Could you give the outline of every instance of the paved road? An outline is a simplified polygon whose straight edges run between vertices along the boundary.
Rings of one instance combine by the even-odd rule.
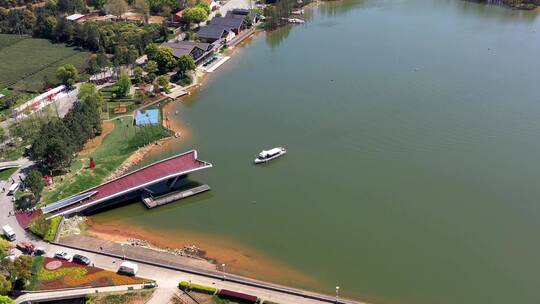
[[[31,241],[35,243],[39,246],[46,244],[40,240],[20,227],[14,215],[13,217],[14,211],[12,199],[14,197],[7,195],[7,190],[12,184],[12,180],[18,182],[22,178],[24,181],[25,174],[28,169],[33,165],[33,162],[25,158],[17,160],[18,164],[20,164],[20,168],[13,174],[9,180],[5,181],[0,181],[0,188],[5,188],[6,190],[5,192],[0,192],[0,223],[2,226],[6,224],[12,227],[15,232],[17,237],[17,241]]]
[[[22,158],[14,161],[10,161],[0,162],[0,170],[9,169],[7,168],[21,167],[27,165],[29,162],[29,160],[25,158]]]

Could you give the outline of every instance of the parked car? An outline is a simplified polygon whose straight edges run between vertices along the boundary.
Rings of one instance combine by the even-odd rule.
[[[71,259],[71,255],[64,251],[60,251],[62,250],[58,251],[54,254],[54,256],[55,258],[64,260],[69,261]]]
[[[39,256],[44,255],[45,253],[45,249],[41,247],[37,247],[34,251],[34,255]]]
[[[35,247],[33,243],[29,242],[22,241],[16,244],[16,248],[18,249],[25,254],[26,254],[30,255],[34,253]]]
[[[77,254],[76,253],[73,257],[72,262],[81,264],[88,265],[91,263],[90,259],[84,256]]]

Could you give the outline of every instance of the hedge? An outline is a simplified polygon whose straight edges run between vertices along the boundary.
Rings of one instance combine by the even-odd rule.
[[[50,221],[47,221],[45,215],[43,215],[32,221],[32,222],[29,227],[29,230],[36,235],[42,238],[44,238],[46,234],[47,234],[50,227]]]
[[[188,290],[188,289],[196,292],[214,295],[217,293],[218,289],[216,288],[211,287],[197,284],[190,283],[186,281],[181,281],[179,284],[179,288],[183,290]]]
[[[51,219],[49,227],[46,234],[43,239],[50,242],[53,241],[56,235],[61,219],[62,218],[57,216],[52,219]]]

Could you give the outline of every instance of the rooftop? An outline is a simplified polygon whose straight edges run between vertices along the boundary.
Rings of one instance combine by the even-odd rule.
[[[214,17],[210,22],[210,26],[220,26],[226,29],[233,29],[240,28],[244,22],[243,18],[245,17],[232,17],[228,16],[230,17]]]
[[[80,211],[86,208],[111,199],[116,198],[137,190],[183,175],[200,170],[212,167],[212,164],[197,159],[197,150],[193,150],[162,160],[107,182],[63,200],[49,205],[43,209],[44,213],[56,213],[51,216]],[[71,198],[78,198],[87,197],[81,200]],[[86,194],[92,194],[89,198]],[[66,201],[70,201],[70,203],[66,205]]]
[[[210,49],[211,44],[207,43],[196,42],[190,41],[179,41],[177,42],[167,42],[162,44],[162,46],[165,46],[171,48],[175,57],[180,57],[183,55],[190,54],[193,50],[196,47],[201,49],[206,52]]]
[[[225,28],[221,25],[207,25],[209,26],[202,27],[197,33],[197,35],[201,38],[209,38],[218,39],[222,38],[223,34],[229,30]]]

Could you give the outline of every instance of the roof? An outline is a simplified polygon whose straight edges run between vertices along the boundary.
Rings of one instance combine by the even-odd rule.
[[[210,26],[214,25],[219,26],[220,26],[226,29],[230,29],[234,28],[235,29],[240,28],[243,24],[244,21],[242,16],[241,18],[234,16],[236,17],[214,17],[210,22]]]
[[[67,16],[66,19],[71,21],[75,21],[85,16],[86,15],[80,14],[74,14]]]
[[[223,35],[224,33],[228,31],[229,30],[220,25],[207,25],[209,26],[202,27],[197,33],[200,39],[201,38],[207,38],[220,39]]]
[[[87,190],[76,195],[80,196],[86,193],[93,192],[98,192],[87,199],[59,209],[57,215],[68,213],[76,212],[97,204],[143,188],[169,179],[196,171],[212,167],[212,164],[197,159],[197,150],[192,150],[187,152],[165,159],[124,175],[120,177],[106,182],[93,188]]]
[[[205,52],[209,50],[211,46],[211,44],[207,43],[196,42],[190,41],[180,41],[176,42],[171,42],[163,43],[162,46],[165,46],[171,48],[175,57],[181,57],[181,56],[190,54],[193,50],[195,48],[199,48]]]
[[[121,263],[120,267],[124,267],[132,269],[138,269],[138,265],[134,263],[127,261],[125,261]]]

